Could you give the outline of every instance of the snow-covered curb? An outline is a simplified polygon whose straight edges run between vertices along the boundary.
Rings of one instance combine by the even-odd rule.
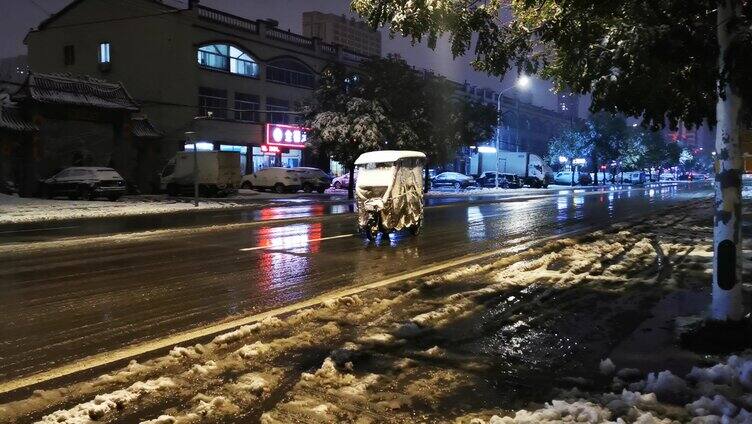
[[[200,210],[205,210],[248,207],[249,203],[240,203],[233,201],[202,200],[197,208],[189,201],[169,199],[157,196],[153,197],[143,196],[126,197],[114,202],[103,200],[90,201],[25,198],[0,194],[0,224],[17,223],[85,218],[93,218],[155,214]]]

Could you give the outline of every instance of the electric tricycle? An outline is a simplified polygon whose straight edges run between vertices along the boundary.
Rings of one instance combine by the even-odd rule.
[[[355,162],[358,174],[355,191],[358,211],[358,222],[359,232],[374,241],[379,233],[385,234],[406,229],[416,236],[420,231],[423,219],[423,175],[426,157],[423,153],[412,151],[397,151],[385,150],[364,153]]]

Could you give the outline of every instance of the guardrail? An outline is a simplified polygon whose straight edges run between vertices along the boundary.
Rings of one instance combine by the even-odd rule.
[[[282,30],[275,28],[268,28],[266,31],[267,38],[273,39],[286,42],[308,48],[313,49],[313,39],[306,37],[290,32]]]
[[[256,34],[258,34],[258,24],[254,21],[248,20],[213,9],[201,6],[198,9],[198,16],[203,19],[230,26],[237,28]]]

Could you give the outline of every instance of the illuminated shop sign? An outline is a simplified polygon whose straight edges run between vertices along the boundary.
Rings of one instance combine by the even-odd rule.
[[[292,125],[276,124],[267,123],[266,126],[266,144],[269,146],[285,147],[289,148],[302,149],[304,148],[307,140],[307,128]]]
[[[282,149],[281,148],[277,146],[261,145],[260,148],[262,153],[267,154],[271,154],[273,155],[278,153],[282,153]]]

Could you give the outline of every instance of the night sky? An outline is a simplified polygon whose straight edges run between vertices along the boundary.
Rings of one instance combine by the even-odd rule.
[[[470,69],[468,56],[453,60],[447,44],[440,44],[434,52],[423,45],[412,46],[410,41],[401,37],[390,39],[388,31],[383,30],[382,49],[384,54],[398,53],[412,65],[419,68],[431,69],[455,81],[461,82],[466,80],[475,85],[496,89],[510,87],[517,75],[510,72],[499,86],[499,79],[475,72]],[[348,0],[202,0],[201,4],[251,19],[272,18],[280,22],[280,28],[301,33],[302,12],[312,10],[330,13],[351,15]],[[72,0],[0,0],[0,58],[27,53],[22,41],[29,29],[36,26],[51,13],[57,12]],[[556,108],[556,98],[549,90],[551,85],[542,81],[535,81],[532,92],[532,100],[534,104],[552,109]],[[178,7],[186,7],[186,0],[170,0],[169,3]],[[98,0],[102,1],[121,1],[119,0]],[[581,104],[581,116],[584,111]]]

